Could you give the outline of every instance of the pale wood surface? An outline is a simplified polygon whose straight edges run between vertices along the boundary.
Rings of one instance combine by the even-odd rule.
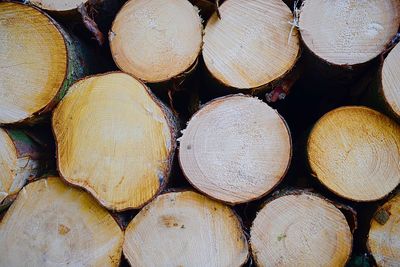
[[[131,0],[125,4],[116,17],[109,35],[110,45],[113,57],[117,65],[123,70],[144,81],[153,83],[166,81],[182,73],[190,67],[196,60],[201,49],[202,41],[202,25],[198,12],[190,2],[186,0]]]
[[[0,128],[0,205],[5,198],[14,194],[18,193],[25,184],[27,182],[28,178],[32,178],[36,177],[40,165],[38,159],[33,159],[28,155],[19,155],[18,151],[12,139],[6,131]]]
[[[292,26],[288,23],[294,19],[291,12],[283,1],[279,0],[266,1],[262,0],[227,0],[220,6],[221,20],[215,12],[208,22],[205,30],[203,52],[203,58],[208,69],[215,78],[227,86],[243,89],[254,88],[263,86],[281,77],[293,67],[299,54],[299,41],[297,29],[293,28],[292,37],[290,33]]]
[[[344,215],[334,205],[320,197],[309,193],[303,193],[301,194],[291,194],[279,197],[269,202],[259,211],[251,229],[251,237],[250,241],[252,253],[257,266],[330,266],[335,267],[340,266],[344,266],[351,252],[352,246],[352,235]]]
[[[66,46],[62,34],[48,17],[39,11],[35,9],[25,5],[14,3],[0,2],[0,56],[1,60],[0,65],[1,72],[0,79],[0,123],[11,123],[20,121],[29,117],[34,113],[44,108],[56,95],[64,80],[67,70],[67,55]]]
[[[400,126],[395,122],[377,111],[364,107],[342,107],[325,114],[316,124],[311,132],[307,146],[309,163],[313,173],[321,182],[331,190],[341,196],[355,201],[370,201],[382,198],[394,189],[400,183]]]
[[[139,213],[128,226],[125,233],[125,239],[123,248],[124,254],[132,266],[197,266],[201,267],[208,266],[240,266],[246,262],[248,255],[248,246],[238,218],[230,208],[222,204],[192,191],[166,193],[159,196]]]
[[[285,122],[277,112],[257,98],[240,95],[223,97],[210,102],[191,118],[180,140],[179,160],[183,171],[187,178],[197,189],[214,198],[230,203],[240,203],[247,202],[260,197],[265,194],[278,184],[286,172],[291,158],[291,138]]]
[[[390,266],[392,267],[399,266],[400,260],[400,194],[399,194],[393,198],[382,206],[378,211],[385,213],[383,216],[389,216],[381,218],[380,223],[376,220],[372,219],[368,240],[368,246],[378,265],[379,266]]]
[[[396,45],[386,58],[383,64],[382,73],[382,88],[384,96],[386,101],[389,105],[391,109],[400,118],[400,45]]]
[[[121,254],[123,239],[123,233],[114,219],[87,193],[75,188],[64,185],[59,178],[52,177],[37,181],[26,186],[19,195],[0,223],[0,266],[118,266]]]
[[[367,62],[383,52],[385,46],[397,32],[400,22],[400,1],[394,0],[305,0],[300,13],[299,25],[302,38],[309,49],[319,57],[328,62],[333,64],[342,65],[346,64],[353,65]]]
[[[26,2],[28,2],[43,9],[53,11],[66,11],[75,9],[81,5],[89,1],[87,0],[29,0]]]
[[[164,186],[168,178],[175,146],[175,136],[163,107],[158,104],[143,84],[127,74],[117,72],[86,78],[74,84],[54,112],[52,122],[57,144],[58,165],[60,173],[68,182],[83,187],[94,195],[105,206],[110,209],[121,210],[140,207],[153,198]]]

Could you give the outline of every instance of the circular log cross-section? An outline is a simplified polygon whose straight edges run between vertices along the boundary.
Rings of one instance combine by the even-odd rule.
[[[84,4],[90,0],[28,0],[29,3],[39,7],[40,8],[51,11],[68,11],[77,9],[80,5]]]
[[[356,0],[343,1],[337,0],[306,0],[302,6],[299,21],[299,26],[302,38],[304,42],[311,52],[324,61],[336,65],[355,65],[368,62],[383,52],[386,46],[397,32],[400,22],[400,2],[397,0],[366,0],[362,1]]]
[[[117,211],[141,207],[163,189],[169,176],[176,144],[175,137],[175,127],[171,113],[154,97],[150,93],[146,86],[127,74],[121,73],[111,73],[102,75],[89,77],[74,84],[54,112],[52,123],[57,145],[58,165],[60,175],[70,183],[76,185],[81,186],[90,192],[106,207]]]
[[[110,45],[113,58],[120,69],[128,73],[145,82],[156,83],[167,81],[184,74],[187,71],[194,65],[200,52],[202,44],[202,25],[198,12],[191,3],[186,0],[131,0],[125,4],[116,17],[109,35]]]
[[[238,218],[230,208],[222,204],[192,191],[168,193],[161,195],[143,209],[139,213],[130,223],[125,232],[125,239],[123,247],[124,254],[132,266],[233,266],[242,266],[248,258],[248,248],[247,241]]]
[[[21,130],[5,130],[0,128],[0,211],[3,205],[8,206],[11,201],[7,201],[7,199],[16,195],[22,188],[28,180],[30,178],[34,178],[38,175],[41,166],[40,161],[42,154],[39,147],[26,135]]]
[[[400,259],[400,219],[400,194],[396,196],[379,208],[371,222],[371,226],[368,239],[368,247],[378,266],[398,266]]]
[[[385,60],[383,64],[382,71],[382,86],[383,96],[390,110],[394,113],[397,118],[400,118],[400,46],[398,43],[394,48],[388,55]]]
[[[369,108],[356,106],[338,108],[326,114],[316,123],[309,136],[307,147],[308,160],[313,174],[328,188],[335,193],[350,200],[359,201],[373,201],[383,198],[393,190],[400,183],[400,171],[399,167],[400,157],[400,127],[397,123],[380,113]]]
[[[276,111],[257,98],[240,95],[225,96],[212,101],[207,104],[191,118],[180,140],[180,147],[179,158],[182,169],[189,182],[200,191],[216,199],[232,204],[244,203],[259,198],[272,190],[280,181],[286,173],[291,159],[291,137],[285,122]]]
[[[303,192],[284,195],[266,203],[264,207],[259,211],[256,218],[253,223],[250,234],[250,242],[252,254],[257,265],[261,267],[266,266],[344,266],[349,258],[352,248],[352,235],[348,224],[345,217],[340,210],[328,201],[314,194]]]
[[[272,0],[268,1],[260,0],[243,1],[239,0],[227,0],[219,8],[221,18],[220,20],[215,12],[206,25],[204,38],[203,57],[207,68],[215,79],[226,86],[240,89],[263,90],[271,82],[280,78],[292,69],[299,55],[299,39],[297,30],[288,23],[293,20],[293,16],[287,5],[282,0]]]
[[[28,184],[19,195],[0,223],[0,244],[4,245],[0,252],[0,266],[119,266],[123,241],[123,233],[114,219],[87,193],[75,188],[69,187],[62,183],[59,178],[51,177]]]
[[[50,110],[59,100],[64,95],[66,90],[72,82],[86,73],[85,68],[82,64],[83,60],[80,50],[80,46],[51,18],[36,8],[21,4],[8,2],[0,2],[0,58],[0,68],[3,72],[0,76],[0,124],[12,123],[28,121],[31,117]]]

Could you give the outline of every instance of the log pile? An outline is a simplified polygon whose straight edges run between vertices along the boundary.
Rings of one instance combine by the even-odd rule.
[[[400,44],[400,2],[396,0],[316,0],[294,1],[272,0],[99,0],[32,0],[28,1],[0,1],[0,206],[0,266],[347,266],[400,266],[399,204],[400,162]]]

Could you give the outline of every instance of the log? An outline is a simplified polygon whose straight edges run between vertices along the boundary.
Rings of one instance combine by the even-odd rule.
[[[374,110],[359,106],[349,106],[336,109],[324,115],[314,126],[309,136],[307,144],[307,154],[312,174],[324,185],[339,196],[355,201],[372,201],[380,199],[389,194],[400,183],[400,171],[399,167],[400,157],[400,125],[384,115]]]
[[[118,67],[122,70],[145,82],[152,83],[159,83],[181,78],[189,73],[196,64],[202,45],[202,27],[201,20],[198,14],[198,10],[194,8],[192,4],[186,0],[175,0],[171,1],[157,0],[137,0],[127,2],[118,13],[113,23],[109,36],[110,45],[113,58]]]
[[[348,224],[345,217],[338,208],[329,201],[315,194],[305,191],[302,192],[288,193],[268,201],[258,213],[251,228],[250,237],[250,244],[253,257],[257,266],[333,266],[345,266],[352,249],[352,235]]]
[[[92,1],[90,0],[28,0],[27,3],[31,4],[40,8],[48,11],[65,12],[71,12],[76,11],[78,7]],[[98,1],[96,2],[101,2],[102,0]]]
[[[212,101],[207,104],[191,118],[180,140],[179,160],[183,173],[194,187],[211,197],[232,204],[237,204],[251,201],[259,198],[270,192],[284,177],[290,164],[291,156],[291,136],[285,121],[276,111],[257,98],[238,94],[219,98]]]
[[[15,198],[18,193],[26,183],[28,180],[36,178],[41,172],[43,165],[43,152],[40,146],[21,130],[13,130],[0,128],[0,211],[9,206]]]
[[[348,84],[357,79],[366,69],[371,61],[385,51],[386,46],[396,34],[398,30],[400,22],[400,3],[396,0],[373,0],[359,1],[355,0],[345,1],[313,0],[307,0],[303,2],[299,16],[298,23],[302,39],[307,49],[308,64],[307,69],[313,78],[327,81],[331,81],[340,85]]]
[[[52,120],[52,124],[57,146],[57,161],[60,174],[67,182],[84,188],[92,194],[107,208],[118,211],[139,208],[148,202],[165,187],[170,172],[176,145],[175,135],[177,127],[171,112],[152,95],[146,86],[128,74],[117,72],[88,77],[74,84],[54,112]]]
[[[88,69],[85,63],[85,54],[82,45],[64,30],[60,25],[39,9],[18,3],[0,2],[0,39],[3,40],[0,45],[1,68],[3,72],[0,76],[0,124],[34,122],[37,117],[51,110],[64,95],[68,87],[77,79],[87,74]]]
[[[216,13],[212,15],[205,28],[203,51],[204,62],[211,75],[215,80],[229,89],[238,89],[244,93],[257,93],[267,90],[272,82],[276,83],[284,77],[294,66],[300,54],[298,31],[288,23],[293,20],[293,16],[287,5],[282,0],[273,0],[269,1],[257,0],[246,1],[236,0],[227,0],[219,8],[221,19],[219,19]]]
[[[371,222],[367,245],[369,250],[373,256],[378,266],[398,266],[400,259],[400,248],[399,244],[400,240],[400,229],[399,225],[400,215],[400,193],[395,196],[378,209]]]
[[[381,72],[381,94],[383,98],[386,109],[390,111],[393,116],[400,120],[400,85],[400,46],[398,43],[384,60]]]
[[[81,190],[69,187],[62,183],[58,177],[50,177],[28,184],[21,192],[0,223],[0,266],[7,266],[118,266],[120,261],[123,239],[123,233],[116,222],[108,212],[104,209],[88,194]]]
[[[228,207],[192,191],[166,193],[159,196],[147,206],[131,221],[126,230],[123,251],[131,266],[242,266],[248,259],[248,244],[239,220],[235,213]]]

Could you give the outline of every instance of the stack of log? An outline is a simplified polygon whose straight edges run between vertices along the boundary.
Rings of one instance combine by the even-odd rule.
[[[28,1],[0,1],[0,133],[0,266],[353,266],[400,266],[400,193],[400,43],[400,2],[396,0],[308,0],[302,1],[262,0],[133,0],[123,1],[101,0],[32,0]]]

